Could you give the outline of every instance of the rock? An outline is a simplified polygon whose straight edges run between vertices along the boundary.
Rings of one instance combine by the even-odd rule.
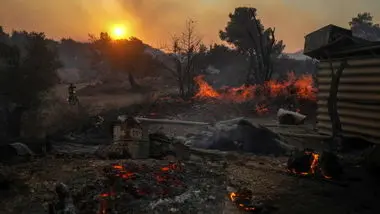
[[[306,118],[306,116],[296,112],[290,111],[280,108],[277,113],[277,117],[280,124],[289,125],[298,125],[303,124]]]
[[[213,138],[213,142],[209,149],[216,149],[224,151],[238,150],[258,154],[270,154],[279,155],[287,153],[287,148],[279,143],[278,136],[267,128],[255,125],[246,120],[240,120],[237,124],[230,126],[230,129],[219,130],[214,134]]]
[[[17,154],[17,155],[22,156],[33,156],[34,154],[34,152],[30,150],[30,148],[26,145],[22,143],[18,142],[14,142],[16,143],[12,143],[8,145],[12,147],[16,150]]]
[[[0,162],[5,163],[9,163],[7,164],[22,162],[29,160],[29,159],[36,154],[33,151],[32,152],[28,146],[22,143],[16,142],[17,143],[13,143],[5,145],[1,145],[0,148]]]

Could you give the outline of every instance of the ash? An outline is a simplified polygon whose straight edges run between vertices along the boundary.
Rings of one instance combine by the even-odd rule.
[[[224,175],[216,172],[221,171],[221,165],[212,167],[214,168],[207,167],[207,170],[199,164],[190,162],[173,164],[163,161],[143,160],[145,161],[125,161],[112,164],[104,169],[105,173],[103,178],[99,179],[94,178],[76,188],[73,189],[73,196],[79,213],[85,214],[90,213],[99,213],[102,208],[107,214],[122,213],[218,213],[223,209],[226,193],[224,188],[226,179]],[[68,184],[72,186],[79,186],[76,184]],[[165,170],[173,166],[170,170]]]
[[[292,149],[290,145],[288,145],[281,141],[278,135],[267,128],[251,122],[245,119],[236,118],[232,120],[219,122],[214,126],[186,138],[186,144],[194,147],[208,149],[226,151],[241,151],[250,153],[267,155],[272,154],[277,155],[284,155]]]

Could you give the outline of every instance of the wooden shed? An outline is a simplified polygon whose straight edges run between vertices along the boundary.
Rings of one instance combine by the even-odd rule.
[[[317,127],[319,133],[330,135],[332,134],[332,126],[329,115],[327,101],[330,93],[331,73],[332,69],[337,69],[344,60],[348,64],[343,71],[340,80],[337,97],[337,107],[342,126],[343,136],[360,137],[380,145],[380,42],[372,42],[362,39],[353,36],[350,30],[331,25],[327,26],[309,34],[305,38],[305,43],[304,54],[319,60],[317,76],[318,94]]]

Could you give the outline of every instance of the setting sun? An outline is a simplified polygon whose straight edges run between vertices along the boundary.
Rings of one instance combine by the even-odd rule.
[[[125,39],[128,35],[127,28],[123,25],[114,25],[111,30],[111,36],[112,38],[117,40],[118,39]]]

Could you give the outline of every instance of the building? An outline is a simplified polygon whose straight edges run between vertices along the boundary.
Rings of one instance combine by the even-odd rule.
[[[352,36],[352,31],[332,25],[329,25],[320,29],[305,36],[305,43],[304,54],[319,60],[317,75],[318,95],[317,126],[318,133],[331,135],[332,131],[330,118],[328,112],[327,100],[329,96],[332,68],[337,69],[344,60],[348,65],[343,71],[340,81],[337,100],[338,112],[341,120],[343,135],[346,136],[360,137],[380,145],[380,42],[372,42]]]

